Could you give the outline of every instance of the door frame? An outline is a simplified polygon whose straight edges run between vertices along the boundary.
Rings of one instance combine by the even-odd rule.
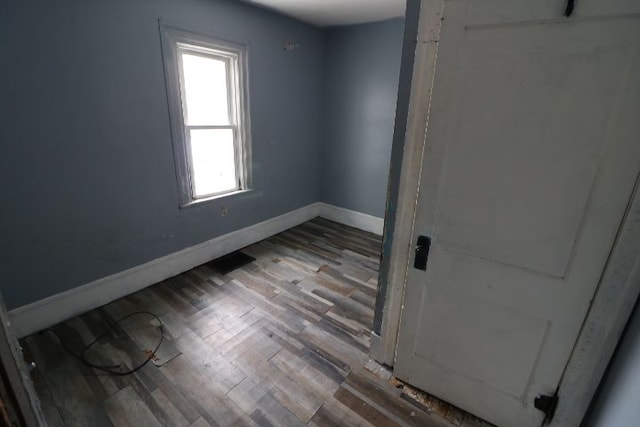
[[[412,233],[417,202],[435,67],[445,0],[407,0],[407,20],[412,19],[408,12],[419,13],[418,27],[407,26],[405,31],[402,68],[392,152],[378,293],[371,347],[371,356],[380,363],[393,366],[397,348],[397,341],[407,273],[413,253]],[[586,413],[640,293],[640,194],[637,181],[624,218],[585,320],[561,380],[558,390],[559,402],[551,426],[578,425]],[[410,90],[402,91],[403,79],[410,81]],[[413,55],[408,61],[405,55]]]
[[[435,66],[444,0],[407,0],[402,58],[389,177],[377,298],[373,330],[371,340],[371,356],[379,362],[393,367],[406,277],[413,248],[411,240],[421,169],[433,82],[435,75]],[[417,25],[407,24],[415,20],[418,15]]]

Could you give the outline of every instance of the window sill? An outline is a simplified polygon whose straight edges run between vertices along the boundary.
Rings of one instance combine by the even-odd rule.
[[[234,198],[242,196],[246,196],[256,192],[252,189],[242,189],[226,193],[215,195],[208,197],[194,200],[180,205],[180,209],[184,209],[204,204],[205,203],[217,200],[228,198]]]

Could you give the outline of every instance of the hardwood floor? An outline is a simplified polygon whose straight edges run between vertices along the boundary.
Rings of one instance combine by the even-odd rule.
[[[402,392],[388,381],[388,376],[372,373],[369,351],[381,243],[380,237],[319,218],[242,250],[257,260],[223,276],[204,265],[63,323],[53,328],[68,348],[76,354],[123,316],[140,310],[152,312],[161,319],[165,337],[153,361],[131,375],[109,375],[87,366],[64,350],[59,339],[51,332],[40,332],[22,340],[26,358],[38,364],[32,376],[50,426],[361,426],[442,426],[462,424],[423,410],[402,397]],[[138,314],[120,323],[86,352],[86,358],[97,365],[112,365],[123,362],[127,370],[144,360],[160,338],[159,324],[150,314]]]

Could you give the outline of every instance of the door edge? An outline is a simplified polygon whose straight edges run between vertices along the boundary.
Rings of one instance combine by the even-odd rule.
[[[398,107],[396,113],[396,127],[394,131],[391,167],[385,214],[385,220],[379,282],[379,289],[376,301],[376,317],[374,321],[370,354],[373,359],[388,366],[394,366],[407,271],[413,247],[410,241],[412,235],[425,140],[435,69],[436,58],[444,7],[444,0],[407,0],[407,14],[419,8],[417,28],[417,34],[405,34],[404,47],[409,43],[414,47],[403,54],[413,54],[410,75],[409,100],[406,116],[400,117]],[[399,95],[398,105],[403,101]],[[397,126],[403,122],[407,126]],[[401,69],[401,80],[404,73]],[[394,167],[394,163],[400,164]]]
[[[580,425],[589,407],[634,307],[640,293],[640,248],[637,244],[640,239],[640,173],[636,179],[635,186],[613,247],[585,320],[558,387],[558,406],[549,426],[560,426]]]

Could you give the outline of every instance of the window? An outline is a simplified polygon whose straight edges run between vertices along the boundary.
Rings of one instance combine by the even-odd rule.
[[[181,204],[185,206],[197,202],[248,189],[249,132],[246,96],[246,49],[244,45],[223,41],[167,27],[161,26],[163,37],[163,49],[177,177],[181,192]]]

